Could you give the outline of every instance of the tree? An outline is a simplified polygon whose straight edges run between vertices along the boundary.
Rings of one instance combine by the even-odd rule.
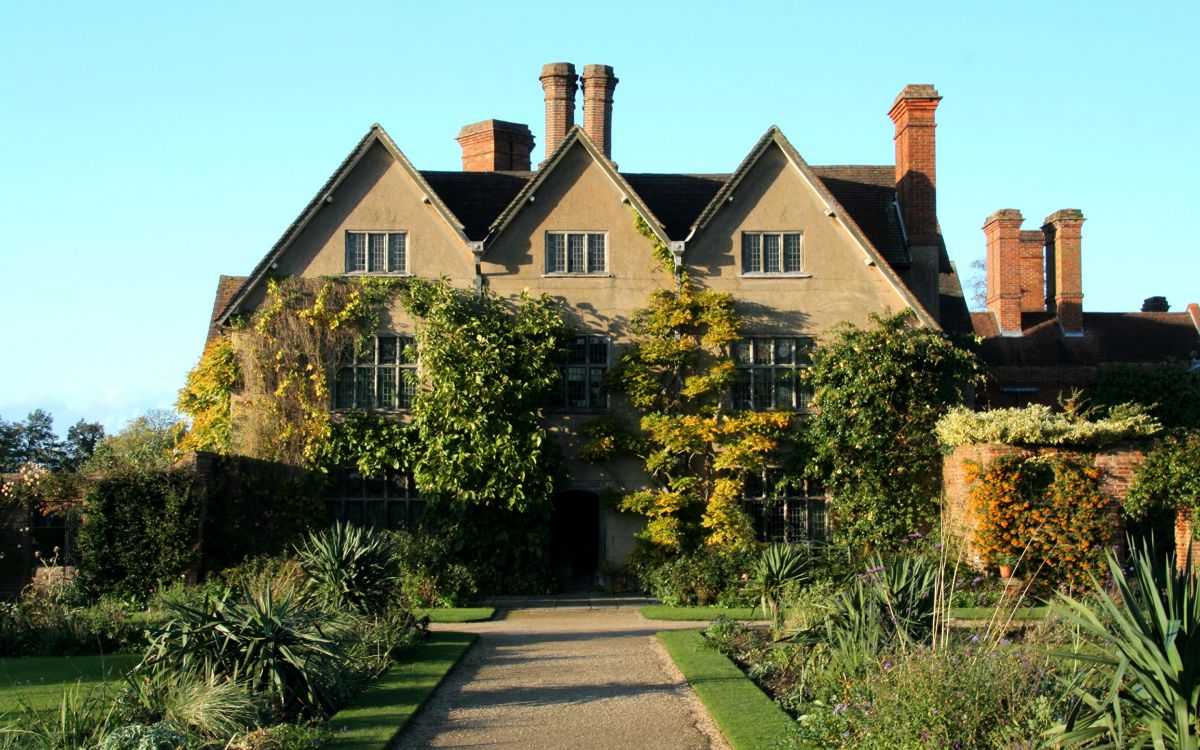
[[[64,450],[63,468],[70,470],[75,470],[94,454],[98,443],[105,437],[105,429],[99,422],[87,422],[81,419],[68,429]]]
[[[41,409],[35,409],[28,414],[22,429],[21,441],[25,461],[29,461],[53,470],[61,467],[63,460],[63,447],[53,430],[53,417],[47,412]]]
[[[23,449],[21,441],[21,424],[17,422],[8,422],[0,418],[0,473],[11,473],[17,471],[23,461]]]
[[[654,485],[624,496],[620,508],[647,516],[649,522],[639,538],[661,553],[687,553],[703,545],[730,550],[745,549],[754,543],[753,528],[739,506],[746,472],[763,470],[767,459],[788,441],[793,414],[779,411],[767,412],[734,411],[728,407],[728,393],[736,375],[730,347],[740,338],[739,323],[730,294],[702,289],[684,274],[675,290],[656,290],[647,307],[636,311],[632,325],[636,339],[610,377],[611,386],[642,412],[639,435],[633,436],[612,422],[603,419],[588,428],[592,439],[584,455],[593,460],[603,460],[622,448],[640,456]]]
[[[909,311],[884,317],[871,314],[872,327],[865,329],[847,323],[835,328],[830,339],[815,351],[808,381],[814,387],[816,412],[809,423],[808,435],[833,495],[836,538],[855,546],[890,547],[910,533],[929,528],[937,519],[940,453],[934,429],[939,417],[952,406],[963,402],[966,390],[980,379],[981,368],[975,356],[940,333],[916,325],[913,313]]]
[[[149,471],[167,468],[176,457],[176,450],[180,437],[179,421],[176,415],[169,410],[155,409],[132,419],[117,433],[103,438],[96,445],[93,455],[80,465],[83,471],[109,473],[120,471]]]

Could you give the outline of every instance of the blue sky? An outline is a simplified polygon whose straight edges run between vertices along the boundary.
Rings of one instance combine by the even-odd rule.
[[[961,271],[983,254],[982,219],[999,208],[1020,208],[1032,229],[1059,207],[1083,209],[1085,310],[1137,310],[1145,296],[1166,295],[1175,311],[1200,298],[1200,246],[1192,228],[1200,169],[1200,66],[1193,55],[1200,3],[1013,2],[677,3],[234,3],[30,2],[0,0],[0,315],[3,324],[0,417],[14,421],[36,406],[51,410],[61,431],[81,416],[113,428],[146,409],[169,406],[201,349],[218,274],[247,274],[373,122],[382,123],[419,169],[459,169],[458,128],[489,116],[530,124],[542,153],[543,118],[539,66],[552,61],[610,64],[620,79],[614,106],[613,158],[627,171],[730,172],[765,130],[776,123],[811,164],[881,164],[893,161],[891,101],[906,83],[934,83],[944,98],[937,115],[939,212],[947,244]]]

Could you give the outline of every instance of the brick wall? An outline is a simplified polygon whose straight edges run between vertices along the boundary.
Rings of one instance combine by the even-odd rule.
[[[1194,569],[1200,569],[1200,541],[1195,540],[1193,519],[1191,511],[1187,509],[1178,509],[1175,518],[1174,535],[1176,558],[1176,569],[1184,568],[1189,550]]]

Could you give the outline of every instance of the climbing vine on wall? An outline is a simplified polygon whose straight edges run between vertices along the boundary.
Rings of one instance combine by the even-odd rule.
[[[229,337],[222,335],[214,338],[207,344],[198,365],[188,374],[185,385],[179,392],[176,404],[178,410],[189,417],[192,425],[177,447],[182,451],[208,451],[227,454],[231,447],[231,400],[240,376],[240,368],[236,351]]]
[[[647,306],[633,314],[634,341],[608,379],[609,388],[624,394],[641,413],[640,431],[634,435],[611,419],[598,421],[588,427],[590,441],[583,453],[592,460],[604,460],[620,450],[631,450],[641,457],[653,486],[624,495],[619,508],[647,516],[648,522],[640,538],[650,552],[681,553],[703,546],[742,550],[754,544],[753,528],[740,507],[745,472],[763,469],[767,460],[787,443],[794,415],[783,412],[741,412],[728,409],[727,396],[735,375],[731,347],[739,338],[739,321],[729,294],[703,289],[683,273],[675,290],[655,290]]]
[[[1127,514],[1134,519],[1144,518],[1150,511],[1183,509],[1191,511],[1193,522],[1193,535],[1200,540],[1200,469],[1200,428],[1168,436],[1156,442],[1134,474],[1133,480],[1126,497],[1124,507]]]
[[[1078,455],[1057,454],[1045,456],[1005,456],[982,467],[967,465],[966,480],[973,483],[969,498],[978,519],[976,541],[981,557],[993,564],[1016,565],[1016,576],[1036,580],[1044,586],[1063,584],[1076,588],[1087,583],[1089,572],[1095,573],[1102,569],[1104,547],[1110,542],[1113,518],[1099,484],[1100,472]]]

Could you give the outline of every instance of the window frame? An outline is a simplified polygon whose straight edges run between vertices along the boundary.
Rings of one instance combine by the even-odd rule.
[[[372,337],[370,361],[363,361],[367,355],[353,349],[345,353],[334,369],[333,386],[331,390],[331,411],[340,412],[356,410],[395,413],[410,413],[419,385],[419,357],[414,336],[385,331]],[[394,390],[389,402],[395,406],[381,403],[381,375],[386,376],[391,372],[390,381]],[[360,382],[365,386],[369,383],[370,395],[365,401],[359,390]],[[385,355],[385,340],[395,340],[391,355]],[[349,403],[344,398],[346,386],[349,385]]]
[[[805,270],[804,233],[801,229],[787,231],[741,231],[740,266],[739,276],[745,278],[811,278],[812,275]],[[778,270],[767,270],[767,238],[777,238],[777,258]],[[789,263],[789,256],[788,238],[795,238],[795,263]],[[753,238],[757,238],[756,257],[748,253],[749,240]]]
[[[570,230],[546,230],[544,238],[544,277],[604,277],[611,276],[608,270],[609,244],[607,231]],[[573,257],[571,242],[572,237],[583,238],[582,254],[579,260],[580,268],[572,270]],[[562,238],[561,247],[554,248],[552,257],[552,238]],[[599,240],[599,249],[595,248],[592,243]],[[597,263],[597,254],[602,262]]]
[[[324,500],[327,518],[330,522],[339,521],[358,524],[363,527],[380,526],[374,521],[381,517],[383,529],[403,529],[414,533],[419,526],[420,518],[427,506],[427,499],[419,491],[411,472],[386,469],[383,478],[364,476],[351,466],[332,470],[332,480]],[[402,523],[393,523],[397,515],[403,515]],[[401,514],[393,515],[396,508],[402,509]]]
[[[813,394],[811,389],[803,386],[801,373],[812,366],[811,353],[816,348],[816,338],[810,335],[758,336],[750,335],[734,343],[731,354],[734,360],[735,378],[730,398],[732,409],[742,411],[785,411],[797,413],[810,413]],[[781,375],[792,381],[790,405],[780,406],[778,395],[782,384]],[[780,342],[789,342],[790,362],[779,362]],[[770,405],[766,405],[763,394],[770,392]],[[765,347],[770,357],[764,359],[760,351]],[[742,398],[741,391],[749,388],[749,397]],[[743,347],[748,354],[742,356]]]
[[[806,478],[799,479],[800,487],[785,481],[781,469],[769,467],[758,473],[748,473],[741,492],[740,507],[749,518],[754,529],[756,539],[763,542],[804,543],[822,543],[830,541],[831,532],[829,506],[830,497],[827,488],[818,480]],[[788,487],[795,488],[795,492],[788,492]],[[756,493],[755,481],[759,482]]]
[[[558,367],[560,381],[559,386],[550,403],[549,410],[558,413],[598,413],[607,412],[609,408],[609,396],[602,383],[604,376],[611,367],[613,347],[611,337],[587,333],[582,333],[574,336],[568,347],[568,356],[572,354],[572,347],[579,346],[585,354],[582,362],[566,361]],[[587,403],[583,406],[569,404],[569,398],[572,381],[567,372],[572,369],[579,369],[583,371],[582,387]],[[603,343],[604,351],[602,362],[594,360],[595,348]]]
[[[375,229],[369,230],[356,229],[344,231],[345,248],[343,269],[345,275],[360,276],[411,276],[409,269],[411,265],[411,251],[406,230],[387,230]],[[382,269],[373,269],[373,250],[370,238],[383,236],[382,259]],[[360,236],[363,240],[362,253],[363,251],[362,268],[358,267],[357,259],[352,257],[352,252],[357,253],[357,247],[352,250],[351,239]],[[393,239],[400,239],[403,262],[401,267],[394,267]]]

